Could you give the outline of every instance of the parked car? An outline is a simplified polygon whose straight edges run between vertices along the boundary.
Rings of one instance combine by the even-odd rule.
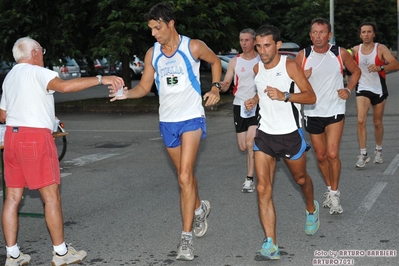
[[[65,59],[60,59],[60,65],[62,66],[53,66],[53,70],[57,72],[58,72],[60,78],[66,80],[82,77],[81,76],[80,68],[75,59],[68,57],[63,58]]]
[[[297,44],[292,42],[283,42],[281,47],[280,48],[281,51],[287,51],[298,52],[300,48],[301,47]]]
[[[134,55],[134,57],[133,61],[130,61],[129,64],[130,69],[129,70],[131,80],[138,79],[140,79],[142,74],[143,74],[144,68],[144,63],[138,56]],[[122,74],[122,64],[121,62],[117,62],[115,65],[115,70],[116,70],[115,74],[119,76],[123,75]]]
[[[97,75],[95,71],[94,66],[93,60],[89,57],[85,57],[81,58],[77,58],[75,59],[78,64],[80,68],[81,77],[88,77]]]
[[[104,75],[113,75],[117,74],[117,71],[120,67],[120,65],[116,63],[111,64],[109,59],[108,59],[104,57],[103,58],[94,60],[94,67],[96,71],[97,74]]]
[[[140,79],[144,69],[144,63],[138,56],[134,55],[134,60],[130,62],[130,75],[131,79]]]
[[[286,56],[292,59],[295,60],[296,56],[297,56],[298,52],[288,51],[283,51],[279,50],[278,53],[281,55],[288,55]]]
[[[222,66],[222,70],[224,74],[227,72],[228,65],[232,57],[230,57],[227,55],[217,55],[221,61]]]

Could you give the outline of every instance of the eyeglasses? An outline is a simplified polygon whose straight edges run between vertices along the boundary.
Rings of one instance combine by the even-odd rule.
[[[35,50],[42,50],[42,52],[43,56],[46,52],[46,48],[41,47],[39,48],[35,48]]]

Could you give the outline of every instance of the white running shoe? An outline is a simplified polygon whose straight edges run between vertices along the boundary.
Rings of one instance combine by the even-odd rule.
[[[76,251],[69,243],[67,246],[67,250],[68,250],[66,254],[62,256],[58,255],[55,251],[53,251],[53,255],[52,266],[62,266],[70,264],[73,264],[81,262],[86,258],[87,254],[84,250]]]
[[[207,200],[201,200],[201,207],[203,210],[203,212],[201,214],[197,215],[194,216],[194,226],[193,231],[196,237],[202,237],[206,233],[208,228],[207,219],[211,210],[210,202]]]
[[[368,163],[370,161],[370,157],[366,154],[364,155],[360,154],[357,158],[358,158],[358,162],[357,160],[356,165],[357,168],[361,168],[365,167],[366,163]]]
[[[17,266],[26,265],[30,263],[31,259],[30,255],[24,254],[21,251],[20,254],[18,257],[19,258],[14,258],[9,255],[7,255],[7,257],[6,261],[5,266]]]
[[[323,202],[323,207],[326,208],[330,208],[331,204],[331,200],[329,190],[327,190],[324,194],[325,200]]]
[[[334,195],[330,197],[331,204],[330,207],[330,214],[339,214],[343,213],[343,209],[340,203],[340,193],[338,190],[337,193]]]
[[[247,179],[246,180],[243,184],[242,193],[251,193],[255,190],[255,186],[253,180]]]
[[[179,243],[176,259],[179,260],[192,261],[194,258],[194,253],[193,242],[192,238],[182,236],[180,244]]]
[[[382,164],[383,162],[382,154],[382,150],[375,150],[374,153],[375,156],[373,162],[375,164]]]

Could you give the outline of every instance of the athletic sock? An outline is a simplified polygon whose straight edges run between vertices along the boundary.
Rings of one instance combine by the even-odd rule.
[[[20,256],[20,252],[19,248],[16,243],[15,245],[11,247],[7,247],[6,245],[6,250],[7,254],[14,258],[18,258]]]
[[[202,207],[202,201],[201,204],[199,208],[195,210],[195,215],[199,215],[203,213],[201,212],[205,212],[204,211]]]
[[[331,189],[329,193],[330,197],[334,196],[337,192],[337,191],[332,190]]]
[[[66,255],[68,250],[67,251],[67,247],[64,241],[63,243],[57,246],[53,246],[53,250],[58,254],[56,255],[62,256]]]
[[[331,186],[327,186],[327,189],[330,193],[331,189]]]
[[[382,146],[379,146],[377,144],[375,149],[378,151],[382,151]]]
[[[365,147],[364,149],[360,149],[360,154],[366,156],[367,156],[367,151]]]
[[[182,231],[182,235],[181,233],[182,239],[183,237],[186,238],[192,239],[192,232],[188,232]]]

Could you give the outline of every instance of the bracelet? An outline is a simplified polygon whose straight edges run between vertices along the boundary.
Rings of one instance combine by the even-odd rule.
[[[351,90],[348,88],[343,88],[349,92],[349,94],[351,94]]]

